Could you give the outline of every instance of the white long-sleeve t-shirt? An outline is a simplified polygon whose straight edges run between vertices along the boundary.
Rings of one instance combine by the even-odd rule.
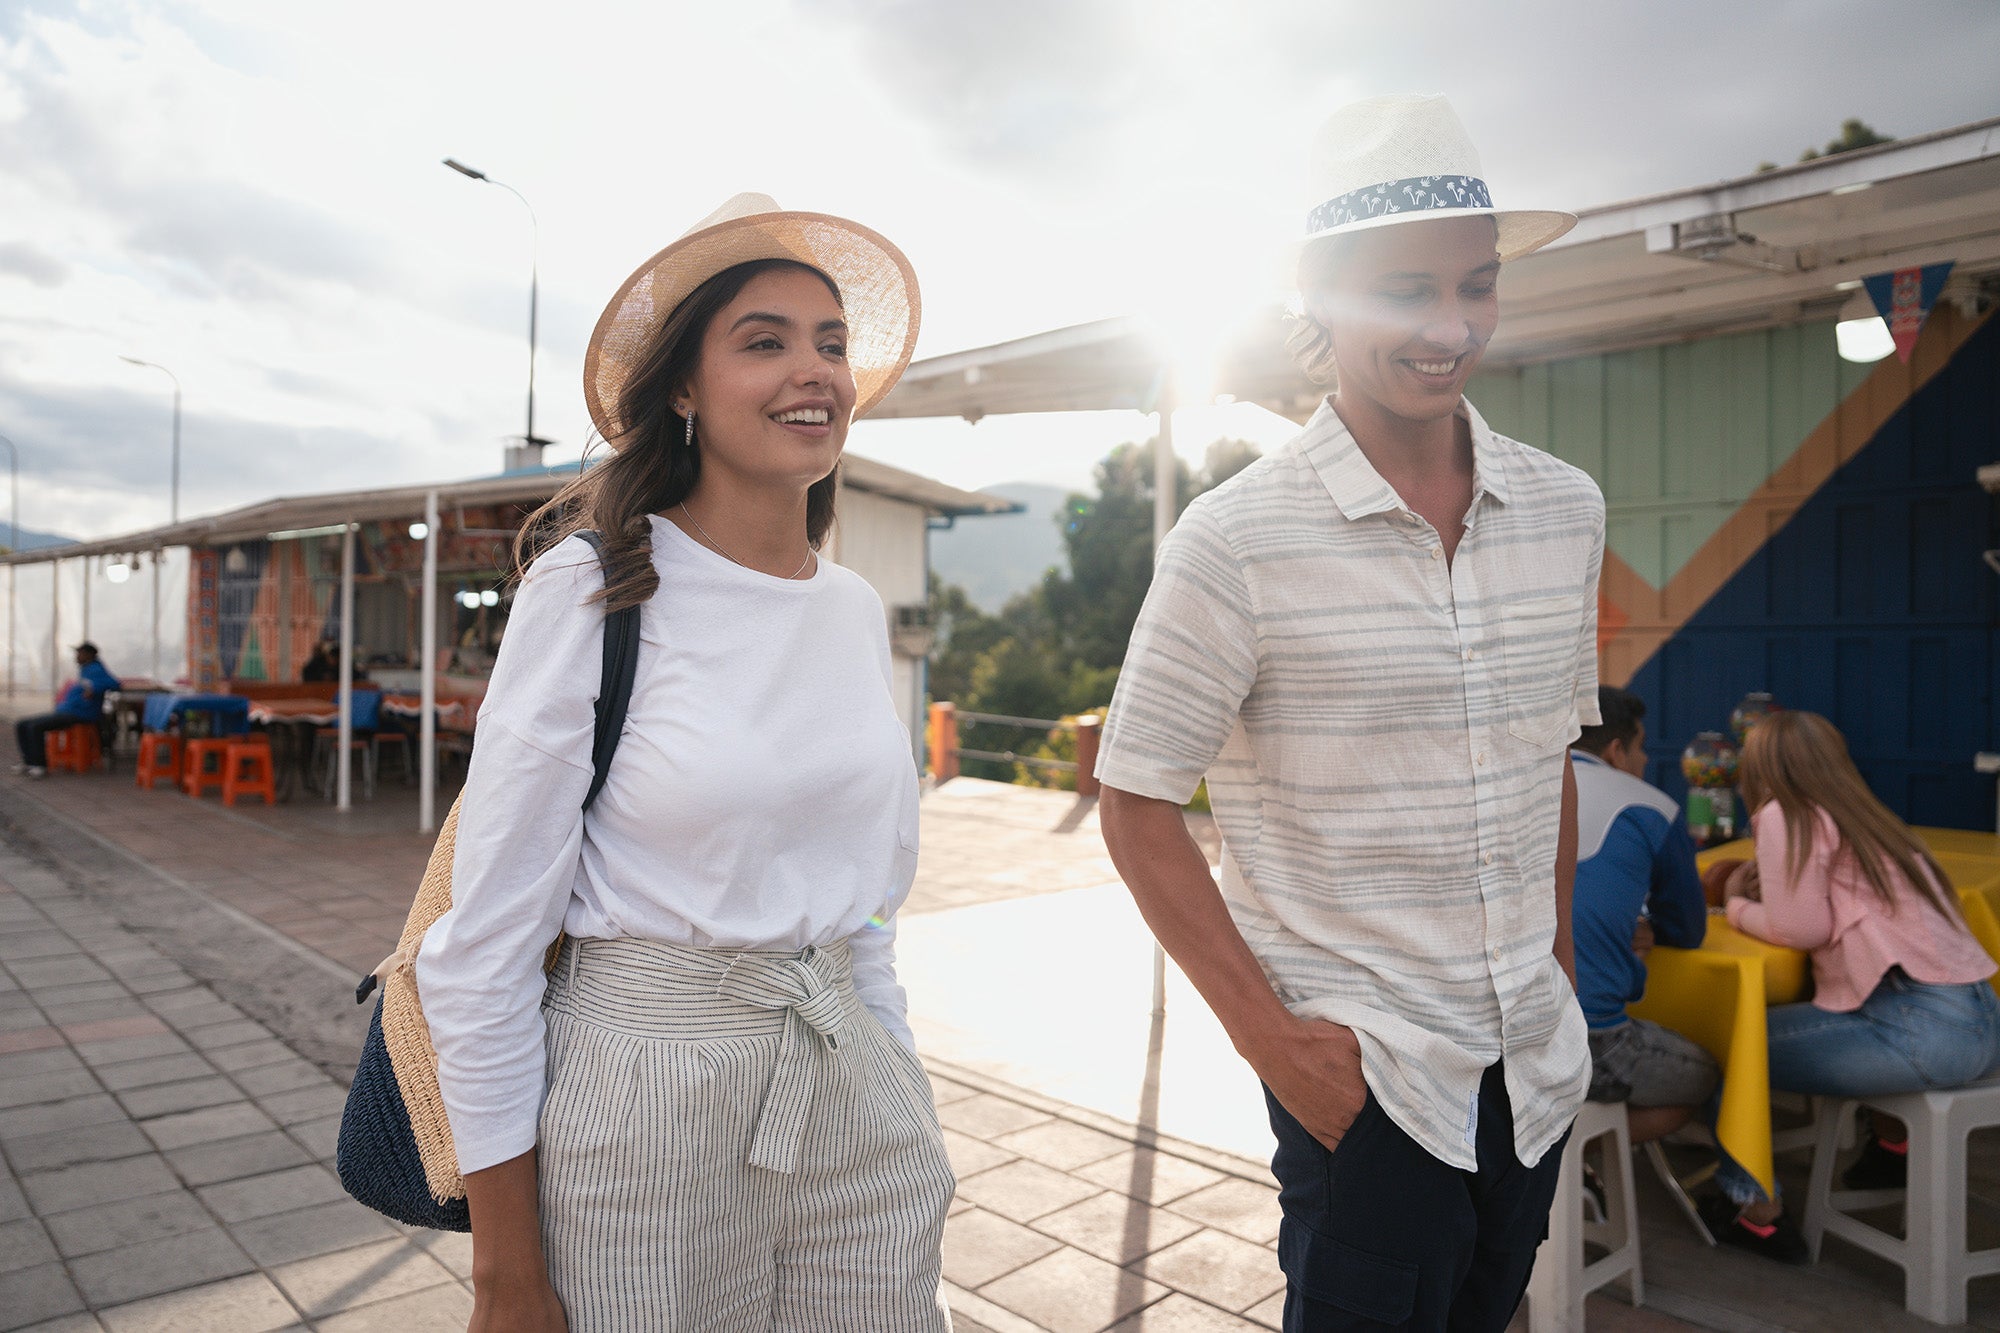
[[[534,1146],[544,1085],[543,954],[559,929],[576,938],[634,938],[730,949],[797,949],[851,939],[857,996],[897,1039],[911,1046],[904,994],[894,975],[894,916],[915,877],[919,784],[907,733],[894,708],[885,615],[877,593],[855,573],[822,559],[812,578],[791,581],[740,567],[655,516],[652,547],[661,589],[641,610],[641,645],[631,703],[605,788],[585,815],[604,627],[598,555],[577,537],[538,558],[519,587],[485,701],[461,805],[453,870],[453,906],[426,934],[415,969],[462,1173],[510,1160]]]

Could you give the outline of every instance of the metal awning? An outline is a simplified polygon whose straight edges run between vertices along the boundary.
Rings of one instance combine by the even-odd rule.
[[[1957,264],[1947,298],[2000,279],[2000,116],[1974,124],[1719,183],[1586,210],[1567,237],[1506,267],[1502,324],[1482,364],[1498,368],[1832,317],[1863,275],[1950,259]],[[1116,317],[917,362],[876,410],[875,417],[957,416],[974,421],[991,414],[1116,409],[1156,411],[1169,396],[1172,353],[1143,321]],[[1269,303],[1221,339],[1212,390],[1302,420],[1323,394],[1297,371],[1284,347],[1284,310]]]
[[[542,503],[576,475],[576,465],[569,466],[440,484],[374,488],[273,499],[216,514],[106,538],[27,550],[0,557],[0,565],[30,565],[90,556],[122,556],[180,546],[215,546],[354,523],[421,516],[433,492],[442,513],[469,506]],[[1004,498],[966,490],[864,457],[849,454],[843,461],[843,486],[915,504],[939,518],[1015,512],[1023,507]]]

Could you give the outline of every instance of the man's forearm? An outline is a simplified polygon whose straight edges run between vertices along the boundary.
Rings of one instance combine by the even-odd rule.
[[[1573,891],[1578,849],[1577,807],[1578,797],[1573,765],[1565,754],[1560,820],[1554,878],[1555,912],[1556,921],[1553,952],[1574,990],[1576,978],[1571,920]]]
[[[1149,928],[1209,1005],[1240,1052],[1255,1065],[1254,1051],[1280,1031],[1291,1017],[1233,923],[1202,852],[1187,831],[1181,809],[1174,804],[1105,787],[1100,802],[1100,817],[1107,848]]]

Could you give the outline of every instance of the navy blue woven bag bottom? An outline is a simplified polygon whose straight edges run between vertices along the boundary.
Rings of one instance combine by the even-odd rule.
[[[360,1202],[397,1221],[436,1230],[470,1232],[469,1202],[463,1197],[441,1204],[428,1192],[423,1164],[381,1028],[382,1003],[378,1001],[341,1121],[336,1157],[337,1172],[345,1189]]]

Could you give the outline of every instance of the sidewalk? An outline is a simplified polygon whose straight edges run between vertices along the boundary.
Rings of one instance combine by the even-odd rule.
[[[380,807],[337,819],[318,807],[238,811],[134,789],[128,774],[0,784],[0,1116],[0,1328],[144,1330],[461,1329],[468,1309],[466,1237],[406,1232],[345,1199],[329,1169],[343,1087],[365,1029],[366,1011],[351,1004],[349,963],[374,961],[428,844]],[[946,1234],[945,1277],[958,1328],[969,1333],[1223,1333],[1276,1327],[1281,1307],[1275,1194],[1256,1138],[1234,1152],[1178,1139],[1065,1094],[1062,1080],[997,1074],[994,1052],[923,1037],[960,1190]],[[1094,850],[1052,851],[1040,804],[1017,805],[1009,828],[1006,793],[968,790],[953,802],[926,801],[927,852],[949,850],[951,866],[982,865],[977,824],[997,816],[1011,861],[985,860],[988,870],[1032,871],[1005,891],[968,877],[911,905],[911,982],[948,1023],[949,954],[986,968],[999,942],[989,923],[1011,917],[1025,940],[1105,912],[1103,930],[1119,930]],[[1669,1329],[1687,1324],[1595,1298],[1592,1328]],[[1049,1045],[1046,1012],[1021,1015],[1005,1038],[1018,1046]],[[1087,1065],[1099,1042],[1126,1038],[1085,1026],[1071,1031],[1067,1060]],[[1100,946],[1133,956],[1113,970],[1120,995],[1144,953],[1101,937]],[[1193,1031],[1200,1009],[1176,993],[1174,1032]],[[953,822],[953,811],[978,807],[980,820]]]

